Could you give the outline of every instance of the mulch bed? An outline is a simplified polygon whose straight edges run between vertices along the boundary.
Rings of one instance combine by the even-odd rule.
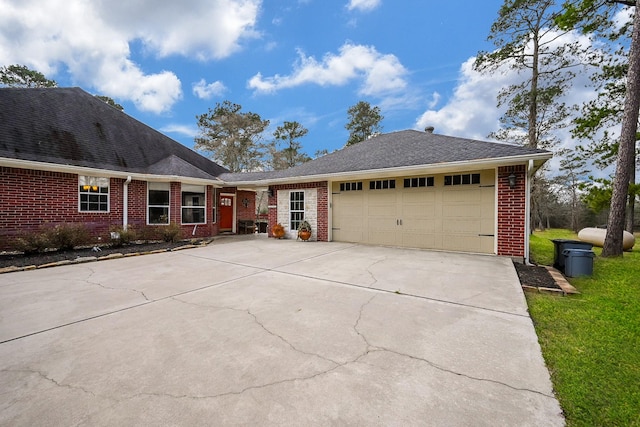
[[[522,286],[525,285],[533,287],[542,288],[562,289],[551,276],[548,270],[543,267],[531,265],[525,265],[520,263],[514,262],[515,267]]]
[[[26,255],[19,253],[4,253],[0,254],[0,268],[15,266],[16,267],[21,267],[33,265],[41,265],[68,260],[72,261],[78,258],[106,256],[115,253],[128,254],[145,252],[165,249],[169,250],[189,244],[191,242],[155,242],[153,243],[145,243],[124,245],[120,247],[101,247],[99,251],[95,251],[91,248],[77,249],[66,251],[49,251],[42,253]]]

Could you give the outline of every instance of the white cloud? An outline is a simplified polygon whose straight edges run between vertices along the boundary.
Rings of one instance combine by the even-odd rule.
[[[438,94],[434,92],[432,101],[425,112],[416,119],[415,128],[421,130],[428,126],[434,126],[437,133],[475,139],[486,140],[488,134],[499,129],[500,125],[499,119],[505,112],[505,106],[498,108],[496,98],[501,88],[514,84],[520,83],[525,77],[509,66],[505,65],[491,73],[480,73],[473,69],[475,58],[472,57],[462,64],[459,72],[458,83],[451,98],[439,108],[435,108],[440,100]],[[596,70],[578,70],[577,76],[573,79],[571,87],[560,100],[568,105],[581,105],[586,101],[594,98],[596,94],[590,86],[590,74]],[[572,149],[584,142],[573,139],[569,128],[554,132],[560,141],[560,149]],[[567,34],[557,42],[568,41],[578,41],[584,45],[590,43],[586,37],[576,34]],[[549,162],[552,172],[558,171],[559,159],[555,158]],[[602,173],[595,171],[598,176]]]
[[[350,0],[347,6],[347,10],[359,10],[365,12],[370,11],[375,9],[381,5],[381,0]]]
[[[20,63],[37,70],[54,79],[59,69],[68,70],[74,83],[91,87],[101,94],[115,98],[134,102],[138,109],[158,113],[167,112],[182,96],[181,84],[177,76],[169,71],[147,73],[131,60],[130,42],[141,41],[148,53],[162,57],[176,54],[202,59],[223,58],[238,50],[243,39],[256,36],[254,28],[261,0],[186,0],[182,2],[157,2],[150,0],[140,0],[133,2],[117,2],[74,0],[0,0],[0,64]]]
[[[515,83],[519,80],[518,75],[508,69],[491,74],[482,74],[472,69],[475,58],[471,58],[461,65],[459,81],[452,97],[439,109],[434,110],[432,106],[416,120],[416,128],[423,129],[428,126],[434,126],[438,133],[478,139],[486,139],[487,134],[498,128],[499,124],[498,118],[504,113],[496,108],[496,96],[501,87]],[[436,100],[436,93],[432,98]]]
[[[158,129],[163,133],[172,134],[177,134],[189,137],[194,138],[198,135],[198,128],[190,125],[173,124],[169,124]]]
[[[346,43],[340,49],[338,54],[328,54],[319,62],[313,57],[309,57],[299,50],[299,59],[294,65],[292,73],[284,76],[277,74],[271,77],[264,77],[259,72],[248,81],[248,87],[258,92],[270,93],[307,84],[316,84],[322,86],[342,86],[354,80],[361,80],[361,85],[359,91],[361,95],[382,96],[403,90],[407,84],[405,77],[407,71],[395,55],[387,54],[381,54],[373,47]]]
[[[441,96],[438,92],[434,92],[432,95],[432,98],[430,102],[429,103],[428,108],[431,109],[435,108],[438,104],[440,102]]]
[[[202,79],[198,82],[193,84],[192,88],[194,95],[201,99],[210,99],[215,96],[221,96],[226,92],[227,88],[222,82],[218,81],[212,82],[214,83],[207,84],[205,79]]]

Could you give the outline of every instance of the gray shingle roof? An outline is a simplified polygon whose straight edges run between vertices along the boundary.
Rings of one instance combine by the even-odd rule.
[[[213,179],[228,170],[100,100],[79,88],[46,88],[42,89],[2,88],[0,92],[0,157],[15,159],[146,174],[167,175],[205,179]]]
[[[413,130],[404,130],[380,135],[287,170],[270,172],[256,173],[249,179],[256,180],[281,179],[282,178],[337,174],[341,173],[398,168],[416,166],[423,166],[470,161],[488,160],[503,158],[541,155],[548,158],[552,155],[548,151],[507,144],[489,142],[460,138]],[[219,177],[226,181],[247,181],[247,174],[226,173]]]

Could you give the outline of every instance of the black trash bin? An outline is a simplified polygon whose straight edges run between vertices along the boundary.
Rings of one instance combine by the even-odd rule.
[[[591,276],[593,273],[593,260],[595,256],[594,252],[590,250],[580,249],[565,249],[563,252],[565,267],[564,272],[567,277]]]
[[[553,266],[559,270],[563,272],[565,271],[565,257],[563,254],[564,251],[568,249],[574,249],[589,250],[589,251],[593,248],[593,244],[586,242],[576,240],[566,239],[553,239],[551,240],[554,244],[554,262]]]

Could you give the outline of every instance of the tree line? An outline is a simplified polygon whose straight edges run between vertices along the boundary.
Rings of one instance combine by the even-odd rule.
[[[307,135],[309,130],[297,121],[285,121],[274,130],[269,140],[264,134],[270,123],[269,120],[263,120],[258,113],[242,111],[242,106],[227,100],[216,104],[215,108],[209,108],[208,112],[196,117],[199,133],[195,140],[195,149],[208,153],[211,158],[234,172],[240,172],[287,169],[311,160],[310,156],[304,152],[300,139]],[[383,119],[379,107],[373,106],[365,101],[360,101],[347,110],[348,122],[345,126],[350,135],[344,146],[349,146],[365,140],[383,129],[381,123]],[[315,152],[316,157],[327,154],[328,150],[319,150]]]
[[[560,174],[551,178],[543,168],[535,177],[532,189],[532,223],[541,227],[550,224],[560,202],[564,206],[572,228],[577,229],[587,207],[592,212],[608,211],[607,234],[602,254],[606,256],[622,256],[622,230],[633,231],[636,199],[640,193],[635,180],[640,136],[637,131],[640,102],[640,18],[637,13],[640,0],[505,0],[487,37],[496,47],[492,52],[479,52],[474,65],[476,70],[487,73],[502,72],[506,69],[516,70],[523,79],[519,83],[503,88],[498,95],[497,104],[507,108],[500,120],[501,127],[489,136],[499,140],[519,142],[527,147],[550,149],[560,158]],[[564,101],[573,88],[575,77],[584,73],[591,73],[592,86],[597,96],[583,105],[567,105]],[[567,128],[580,143],[574,151],[558,149],[558,132]],[[609,179],[594,179],[589,173],[589,162],[602,169],[615,165],[615,174]],[[587,44],[576,35],[588,37]],[[610,129],[619,127],[620,131],[612,134]]]

